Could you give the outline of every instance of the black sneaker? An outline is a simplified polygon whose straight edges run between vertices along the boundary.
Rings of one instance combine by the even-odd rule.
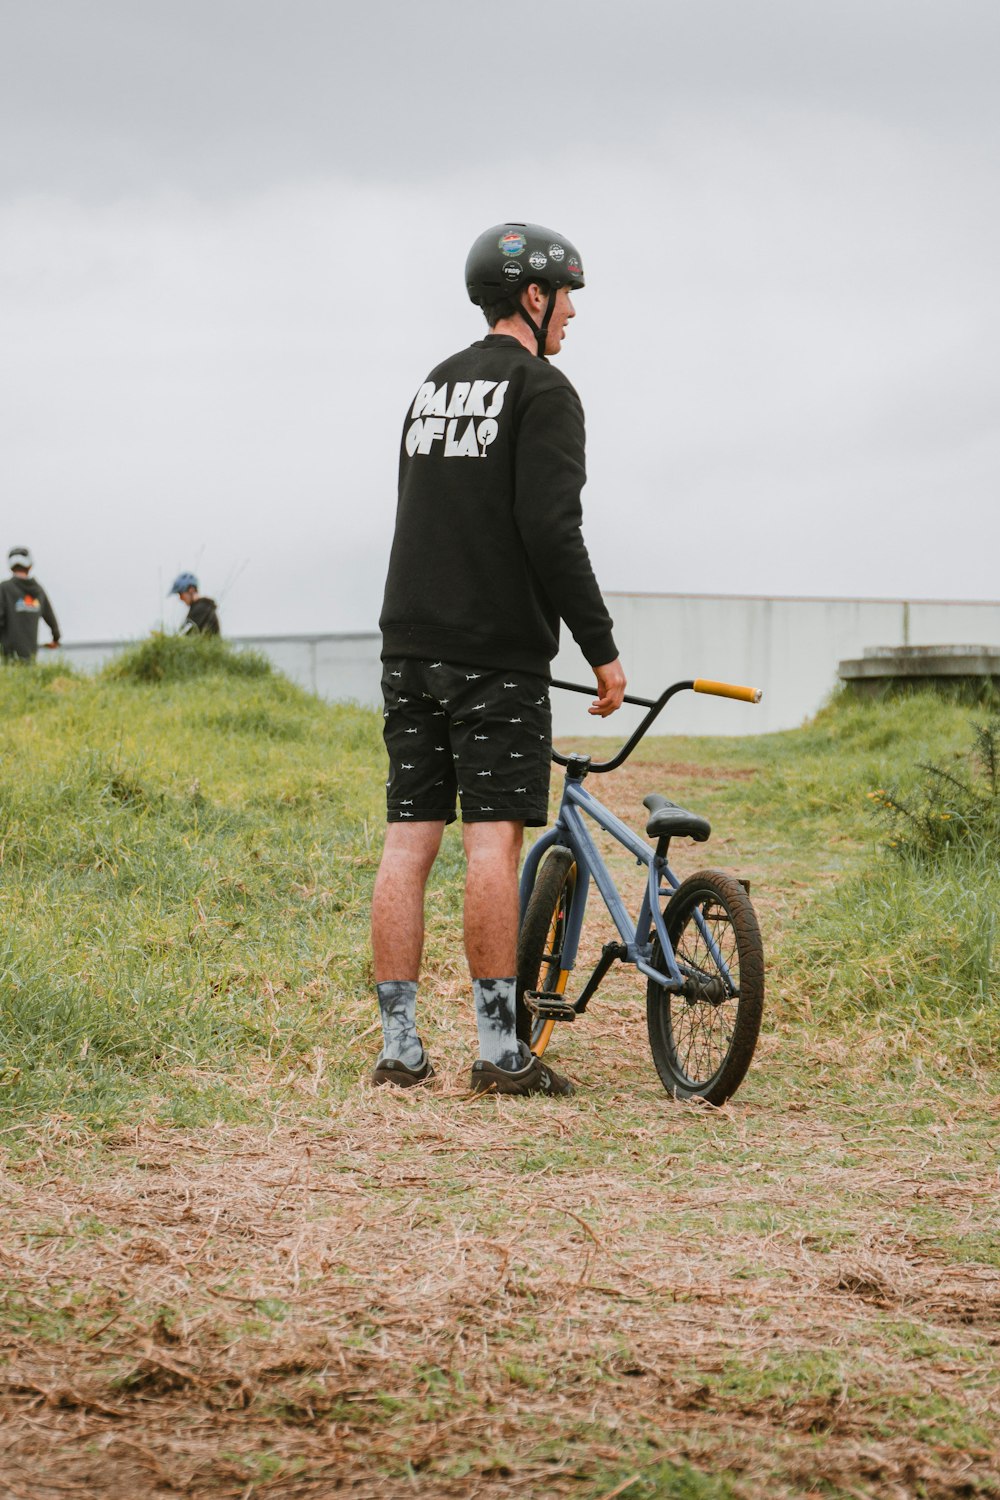
[[[425,1051],[420,1065],[416,1068],[410,1068],[399,1059],[381,1059],[376,1063],[372,1075],[373,1086],[393,1085],[397,1087],[408,1088],[416,1086],[434,1077],[434,1069]]]
[[[522,1096],[531,1095],[568,1096],[574,1093],[574,1087],[570,1080],[557,1073],[543,1062],[541,1058],[529,1053],[526,1045],[521,1043],[522,1055],[528,1054],[529,1060],[525,1066],[515,1071],[504,1069],[493,1063],[480,1059],[473,1064],[471,1072],[471,1089],[476,1094],[490,1093]]]

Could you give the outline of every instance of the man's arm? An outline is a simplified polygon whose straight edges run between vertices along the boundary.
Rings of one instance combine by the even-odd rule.
[[[58,644],[60,637],[60,632],[57,620],[45,590],[41,590],[41,615],[51,632],[53,644]]]
[[[580,494],[585,481],[583,412],[575,391],[569,385],[556,387],[533,398],[525,408],[517,438],[514,516],[529,559],[543,589],[592,666],[610,668],[618,655],[612,632],[612,622],[603,601],[582,535],[582,509]],[[601,698],[608,696],[598,680]]]
[[[593,667],[597,683],[599,697],[587,708],[590,714],[605,717],[621,707],[627,682],[620,659],[616,658],[613,662]]]

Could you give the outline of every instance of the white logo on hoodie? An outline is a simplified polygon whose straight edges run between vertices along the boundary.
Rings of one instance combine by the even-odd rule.
[[[431,454],[437,442],[443,445],[439,452],[445,457],[486,457],[488,448],[495,440],[499,431],[498,418],[503,408],[509,381],[497,382],[478,380],[473,382],[461,381],[436,387],[433,382],[426,382],[419,388],[410,412],[412,420],[405,437],[405,447],[408,457]]]

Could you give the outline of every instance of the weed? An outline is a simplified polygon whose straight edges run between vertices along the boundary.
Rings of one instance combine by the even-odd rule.
[[[877,789],[868,793],[877,814],[888,827],[888,847],[904,858],[909,857],[931,865],[958,852],[977,862],[985,859],[995,864],[1000,847],[1000,717],[974,727],[974,745],[969,769],[956,771],[936,763],[920,763],[923,778],[908,797],[895,790]]]

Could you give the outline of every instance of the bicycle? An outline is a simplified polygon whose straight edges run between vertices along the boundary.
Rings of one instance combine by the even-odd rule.
[[[764,996],[764,954],[747,883],[718,870],[702,870],[681,881],[668,865],[669,843],[676,836],[705,842],[711,834],[708,821],[655,792],[642,799],[650,814],[645,833],[657,842],[652,848],[586,790],[582,782],[591,773],[608,773],[624,763],[669,700],[682,689],[759,703],[761,690],[701,679],[673,683],[656,701],[627,695],[623,701],[648,708],[647,714],[614,757],[596,764],[588,755],[552,753],[553,760],[567,769],[557,821],[537,839],[526,857],[520,884],[521,916],[518,947],[518,1035],[540,1057],[558,1024],[575,1021],[585,1010],[614,962],[627,963],[647,977],[646,1016],[650,1047],[659,1078],[671,1097],[722,1104],[737,1090],[749,1067],[759,1034]],[[575,1002],[565,996],[574,969],[591,882],[597,886],[621,939],[609,942]],[[587,827],[586,815],[648,868],[645,892],[634,924]],[[592,696],[593,688],[556,680],[551,686]]]

